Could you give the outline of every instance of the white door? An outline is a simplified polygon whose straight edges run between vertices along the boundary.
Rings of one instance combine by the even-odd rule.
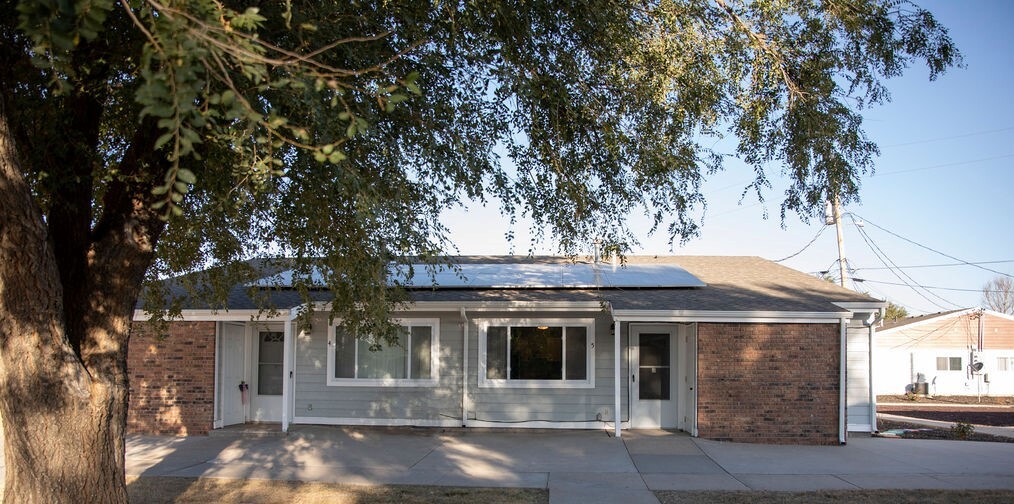
[[[252,382],[250,386],[250,399],[251,403],[249,420],[259,422],[280,422],[282,415],[283,359],[284,341],[284,334],[281,327],[258,327],[253,330],[252,361]]]
[[[677,428],[677,396],[678,389],[674,384],[677,373],[677,325],[638,325],[630,324],[630,330],[630,424],[632,428]]]
[[[221,392],[220,396],[223,426],[238,424],[245,422],[245,409],[240,388],[245,379],[245,352],[246,330],[244,324],[224,323],[221,342],[221,369],[222,377],[220,381]]]

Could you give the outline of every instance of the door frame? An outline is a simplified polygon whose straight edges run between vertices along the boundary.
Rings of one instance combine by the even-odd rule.
[[[247,422],[281,422],[283,414],[283,402],[285,382],[284,377],[284,356],[283,359],[283,392],[278,395],[268,395],[262,396],[258,394],[259,336],[261,332],[275,332],[284,333],[284,322],[255,322],[247,324],[246,355],[246,367],[247,381],[249,385],[247,411]]]
[[[629,422],[630,428],[656,428],[681,430],[697,437],[697,323],[642,322],[632,323],[627,326],[628,338],[628,373],[627,377]],[[644,414],[643,406],[638,404],[638,386],[634,379],[638,371],[639,359],[639,339],[640,333],[666,332],[670,334],[670,405],[659,405],[657,422],[648,421],[640,416]],[[669,411],[663,412],[660,407],[668,407]]]
[[[629,372],[627,380],[628,384],[628,407],[630,428],[640,428],[671,429],[676,428],[679,392],[677,377],[679,373],[678,335],[679,331],[677,324],[667,324],[631,323],[628,329]],[[670,398],[666,400],[640,400],[639,395],[639,384],[637,379],[640,369],[640,335],[646,333],[665,333],[669,335],[669,382]]]

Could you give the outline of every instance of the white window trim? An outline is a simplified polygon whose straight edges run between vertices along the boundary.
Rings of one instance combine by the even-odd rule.
[[[959,356],[948,355],[944,356],[937,356],[937,359],[946,358],[948,363],[948,369],[939,369],[938,363],[936,371],[939,373],[954,373],[963,372],[965,367],[965,360]],[[950,369],[950,359],[957,359],[961,359],[961,365],[956,369]]]
[[[595,387],[595,320],[591,318],[502,318],[500,319],[477,319],[479,347],[478,354],[478,387],[483,388],[509,388],[582,389]],[[544,326],[585,327],[587,332],[586,345],[586,364],[587,378],[583,380],[521,380],[501,379],[487,379],[487,331],[490,326]],[[566,350],[564,346],[563,364],[566,368]],[[508,355],[508,377],[509,373],[509,353]]]
[[[356,387],[434,387],[438,385],[440,364],[439,359],[440,354],[439,347],[440,322],[438,318],[398,318],[391,321],[406,327],[431,327],[431,377],[427,379],[420,379],[404,378],[400,379],[352,378],[335,378],[335,353],[336,331],[340,321],[336,320],[328,329],[327,354],[327,386]],[[356,365],[358,369],[358,346],[362,340],[356,337]],[[411,369],[407,366],[406,373],[410,375]],[[411,358],[406,365],[411,366]]]

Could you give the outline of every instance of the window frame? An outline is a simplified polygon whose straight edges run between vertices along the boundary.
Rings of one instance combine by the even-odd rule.
[[[493,319],[476,319],[478,344],[477,386],[481,388],[511,388],[580,389],[595,388],[595,344],[596,340],[595,319],[591,318],[497,318]],[[565,328],[562,344],[563,358],[560,380],[526,380],[510,378],[510,326],[536,327],[544,326]],[[508,341],[506,379],[487,379],[488,328],[493,327],[504,327],[508,327]],[[581,327],[586,329],[585,355],[586,379],[582,380],[566,379],[566,331],[567,327]]]
[[[996,356],[996,372],[1003,373],[1009,373],[1014,371],[1014,357],[1002,356]],[[1003,365],[999,364],[1004,361]]]
[[[964,370],[964,359],[959,356],[936,356],[936,372],[959,372]],[[947,359],[947,366],[944,370],[940,366],[940,359]],[[951,365],[954,359],[958,359],[959,364],[957,368],[952,368]]]
[[[430,378],[335,378],[335,350],[337,334],[337,329],[340,325],[340,321],[336,320],[333,324],[329,325],[326,349],[327,357],[326,386],[377,387],[435,387],[439,384],[440,354],[440,321],[436,318],[396,318],[391,321],[408,329],[409,338],[411,338],[411,327],[431,327],[430,362]],[[406,375],[411,377],[411,341],[409,341],[406,350]],[[355,370],[358,374],[358,362],[359,346],[363,338],[355,337]]]

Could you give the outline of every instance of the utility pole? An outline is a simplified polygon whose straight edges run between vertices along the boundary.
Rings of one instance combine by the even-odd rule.
[[[833,197],[832,205],[833,217],[836,228],[838,249],[839,254],[840,282],[841,286],[846,288],[847,272],[847,265],[845,257],[844,246],[843,231],[841,219],[841,213],[838,195],[836,193]]]

